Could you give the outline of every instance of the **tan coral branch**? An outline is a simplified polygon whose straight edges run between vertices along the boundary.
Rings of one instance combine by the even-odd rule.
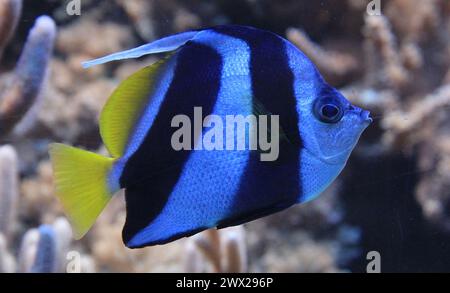
[[[9,241],[12,237],[13,227],[15,220],[19,197],[19,188],[18,161],[17,154],[14,148],[10,146],[0,147],[0,231]]]
[[[427,121],[442,111],[450,112],[450,85],[445,85],[435,91],[435,93],[429,95],[423,99],[413,104],[409,111],[401,111],[401,110],[390,113],[383,119],[381,125],[386,131],[384,139],[388,145],[392,145],[406,137],[408,137],[407,141],[411,144],[411,139],[417,138],[418,131],[422,129]]]
[[[355,58],[348,54],[325,50],[311,40],[306,33],[299,29],[293,28],[288,29],[286,34],[288,39],[304,52],[317,66],[321,72],[329,78],[335,81],[340,81],[349,74],[354,72],[358,68],[358,64]]]
[[[13,34],[19,21],[22,8],[22,0],[0,0],[0,60],[4,50],[9,41]]]
[[[386,84],[399,88],[405,85],[409,78],[408,73],[403,66],[401,57],[396,42],[396,38],[392,32],[389,20],[384,16],[365,16],[365,25],[363,31],[366,39],[365,43],[366,57],[369,68],[367,68],[368,75],[372,78],[374,78],[374,74],[381,74],[375,77],[377,79],[381,78]],[[378,54],[381,58],[382,64],[376,61],[376,57]],[[374,81],[370,81],[371,84]]]
[[[0,137],[4,136],[12,130],[34,104],[42,89],[45,79],[47,71],[47,67],[52,53],[56,32],[56,28],[55,24],[51,18],[46,16],[41,16],[36,22],[28,37],[25,47],[16,67],[12,81],[9,87],[5,89],[0,97]]]

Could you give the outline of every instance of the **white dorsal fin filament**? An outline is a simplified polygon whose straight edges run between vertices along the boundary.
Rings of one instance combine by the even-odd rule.
[[[128,59],[138,58],[147,55],[173,51],[177,49],[185,44],[190,40],[194,38],[200,31],[190,31],[170,36],[160,39],[148,44],[143,45],[139,47],[124,51],[115,53],[96,59],[82,63],[83,68],[88,68],[113,61]]]

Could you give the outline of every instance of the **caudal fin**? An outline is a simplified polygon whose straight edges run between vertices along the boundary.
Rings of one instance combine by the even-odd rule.
[[[56,192],[63,206],[66,213],[74,228],[76,240],[82,238],[91,227],[112,196],[115,191],[110,190],[107,181],[107,175],[111,169],[114,159],[61,144],[51,144],[49,151],[53,167]]]

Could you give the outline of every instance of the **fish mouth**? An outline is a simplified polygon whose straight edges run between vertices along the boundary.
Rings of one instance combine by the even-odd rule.
[[[365,124],[370,125],[373,121],[373,120],[370,115],[370,112],[366,110],[362,110],[360,114],[360,116]]]

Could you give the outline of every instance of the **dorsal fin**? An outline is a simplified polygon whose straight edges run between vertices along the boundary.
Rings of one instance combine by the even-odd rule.
[[[190,31],[170,36],[160,39],[148,44],[143,45],[139,47],[124,51],[120,52],[114,53],[110,55],[93,60],[81,63],[85,69],[86,68],[118,60],[138,58],[146,55],[167,52],[173,51],[179,48],[195,37],[200,31]]]
[[[169,56],[159,61],[138,71],[122,82],[113,93],[108,100],[100,116],[100,134],[107,149],[114,158],[118,158],[122,156],[129,138],[134,126],[139,118],[142,111],[145,107],[151,97],[155,81],[158,77],[158,75],[165,63],[169,58]]]

